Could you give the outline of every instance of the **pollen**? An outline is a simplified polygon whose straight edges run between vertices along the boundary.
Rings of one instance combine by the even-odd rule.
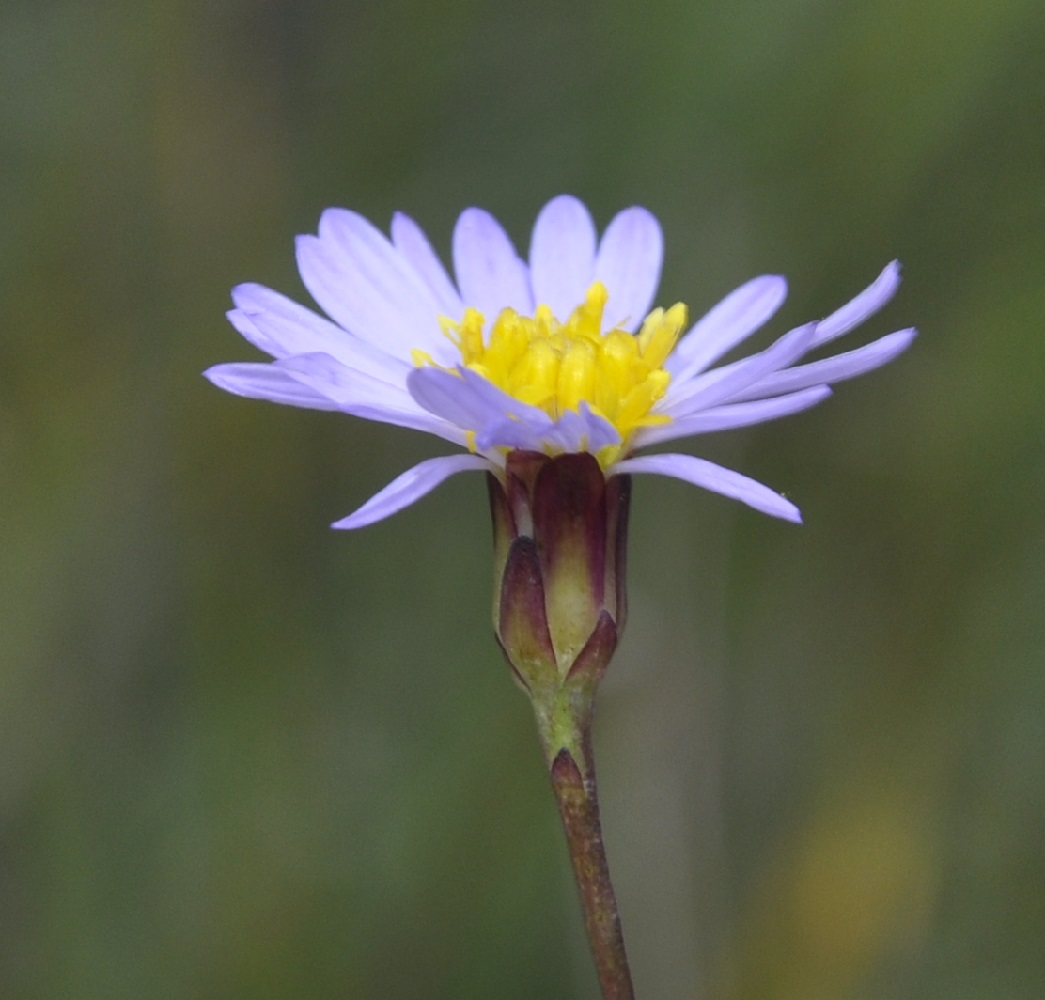
[[[599,281],[589,287],[584,300],[565,321],[558,320],[547,306],[539,305],[531,318],[508,308],[500,312],[484,338],[485,316],[476,310],[467,308],[460,322],[442,319],[444,333],[460,351],[461,366],[476,372],[515,399],[543,410],[555,420],[568,411],[579,412],[582,403],[611,423],[621,436],[621,444],[610,449],[614,454],[598,455],[605,467],[626,451],[629,438],[639,428],[669,423],[670,417],[652,412],[671,380],[664,366],[686,323],[687,308],[681,304],[649,313],[637,335],[618,328],[602,332],[602,317],[609,293]],[[433,364],[431,357],[417,351],[413,360],[416,365]]]

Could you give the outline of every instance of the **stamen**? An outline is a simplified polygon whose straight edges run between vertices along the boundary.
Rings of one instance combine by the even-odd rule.
[[[650,312],[636,336],[618,328],[602,333],[602,316],[609,294],[600,282],[592,283],[583,301],[563,323],[556,319],[547,305],[538,305],[533,317],[522,316],[510,308],[502,311],[483,338],[484,315],[468,307],[459,323],[440,317],[443,332],[461,353],[461,365],[479,374],[514,398],[543,410],[555,420],[567,411],[579,412],[582,403],[611,423],[621,436],[621,444],[604,450],[598,457],[605,467],[627,450],[628,437],[639,428],[669,422],[669,417],[651,412],[668,387],[671,375],[662,367],[677,342],[686,321],[686,308],[683,304]],[[427,352],[412,352],[415,366],[435,364]],[[474,448],[474,430],[469,440]]]

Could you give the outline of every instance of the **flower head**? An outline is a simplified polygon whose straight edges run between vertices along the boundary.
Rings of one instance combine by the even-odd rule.
[[[680,478],[786,520],[801,520],[796,506],[766,486],[708,461],[684,454],[634,455],[644,446],[775,419],[811,407],[831,394],[831,384],[865,373],[891,360],[910,345],[916,331],[903,329],[847,352],[806,362],[807,355],[848,332],[886,304],[899,286],[899,265],[894,261],[860,294],[825,319],[794,328],[764,350],[727,364],[715,364],[766,322],[786,298],[786,282],[781,276],[758,276],[733,292],[687,329],[687,309],[681,304],[651,310],[661,268],[662,240],[658,221],[643,208],[626,208],[611,221],[601,238],[581,201],[561,195],[542,208],[534,227],[528,263],[520,258],[507,234],[491,215],[474,207],[461,214],[453,234],[453,280],[418,226],[402,213],[393,217],[390,240],[359,214],[332,208],[322,214],[318,236],[299,236],[296,255],[304,283],[328,319],[256,283],[237,286],[228,319],[243,336],[272,357],[272,362],[218,365],[205,372],[210,381],[234,394],[335,411],[432,433],[462,447],[463,453],[422,461],[333,526],[352,529],[383,519],[421,498],[454,473],[484,469],[503,480],[512,453],[592,454],[606,477],[652,473]]]

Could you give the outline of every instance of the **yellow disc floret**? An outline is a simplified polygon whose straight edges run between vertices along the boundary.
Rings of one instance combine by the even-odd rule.
[[[503,310],[493,323],[487,336],[483,337],[484,316],[475,309],[467,308],[460,323],[442,319],[443,330],[460,351],[461,365],[475,371],[517,400],[539,408],[555,420],[567,411],[579,411],[582,402],[613,425],[622,438],[620,444],[602,450],[597,457],[605,468],[626,451],[630,436],[640,428],[667,423],[671,418],[650,411],[666,390],[671,376],[662,366],[676,344],[686,320],[686,307],[681,304],[651,312],[636,335],[618,328],[602,333],[602,314],[609,295],[601,282],[595,282],[588,290],[584,301],[563,323],[556,319],[548,306],[538,306],[533,317],[522,316],[510,308]],[[433,364],[431,357],[421,351],[414,354],[416,365]]]

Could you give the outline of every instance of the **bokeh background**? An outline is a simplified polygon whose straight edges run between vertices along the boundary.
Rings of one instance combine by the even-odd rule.
[[[482,481],[463,476],[395,519],[351,535],[327,527],[440,442],[347,418],[232,398],[199,377],[206,365],[257,356],[223,320],[231,285],[254,279],[303,298],[291,244],[332,203],[356,208],[385,226],[396,208],[414,215],[444,253],[457,212],[473,203],[495,211],[524,249],[537,208],[562,190],[583,196],[603,226],[621,206],[643,203],[662,219],[668,244],[661,299],[701,311],[757,272],[787,273],[793,293],[771,332],[832,311],[898,256],[907,276],[900,297],[853,341],[916,323],[923,333],[910,354],[803,416],[691,443],[692,449],[786,490],[807,517],[799,529],[675,482],[645,478],[636,483],[629,633],[602,693],[597,733],[607,837],[639,991],[644,1000],[1036,1000],[1045,994],[1045,405],[1045,9],[1038,0],[457,2],[292,0],[3,0],[0,24],[0,994],[13,998],[351,998],[355,1000],[592,1000],[597,992],[529,713],[489,637],[489,526]]]

